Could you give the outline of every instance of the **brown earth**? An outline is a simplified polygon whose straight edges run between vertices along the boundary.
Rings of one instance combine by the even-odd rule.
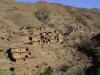
[[[100,69],[100,40],[100,10],[81,8],[77,8],[69,6],[65,6],[60,4],[54,4],[56,3],[49,4],[45,2],[38,2],[34,4],[30,3],[25,3],[17,2],[13,0],[0,0],[0,75],[100,75],[99,71]]]

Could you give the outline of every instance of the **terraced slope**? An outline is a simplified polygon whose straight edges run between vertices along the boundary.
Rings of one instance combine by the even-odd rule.
[[[60,4],[49,4],[45,2],[38,2],[34,4],[30,3],[22,3],[18,2],[18,3],[13,0],[0,0],[0,75],[99,75],[100,65],[100,36],[100,20],[99,22],[100,16],[100,11],[98,10],[93,9],[77,8],[69,6],[65,6]]]

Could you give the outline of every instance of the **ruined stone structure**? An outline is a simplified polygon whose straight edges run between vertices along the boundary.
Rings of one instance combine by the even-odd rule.
[[[35,29],[35,31],[33,33],[33,40],[32,38],[33,43],[37,43],[41,44],[42,42],[42,44],[53,43],[57,42],[60,43],[63,41],[63,36],[60,32],[60,31],[54,29],[49,27],[50,26],[42,26],[42,27]]]
[[[29,54],[29,53],[28,49],[20,48],[19,49],[15,48],[16,49],[11,49],[12,55],[14,59],[16,59],[27,58]]]
[[[24,59],[28,58],[31,53],[30,52],[28,48],[12,48],[7,50],[9,51],[6,53],[8,53],[8,57],[12,60],[13,58],[13,60]]]
[[[30,38],[29,36],[29,41],[25,44],[29,44],[30,43],[34,45],[34,44],[38,45],[38,44],[42,45],[46,45],[50,43],[52,44],[53,43],[59,43],[60,44],[63,40],[63,36],[60,31],[54,29],[49,27],[50,26],[42,26],[38,28],[36,28],[34,29],[33,34]],[[28,59],[29,58],[31,53],[30,52],[28,48],[24,47],[25,48],[11,48],[9,53],[8,51],[9,58],[12,59],[13,58],[15,60],[24,59],[25,61],[26,57]],[[22,36],[25,37],[27,36]],[[22,40],[24,40],[23,38]],[[33,48],[34,50],[34,47]]]

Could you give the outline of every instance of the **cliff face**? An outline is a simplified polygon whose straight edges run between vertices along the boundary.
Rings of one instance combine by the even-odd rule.
[[[99,22],[100,16],[100,11],[98,10],[93,9],[77,8],[69,6],[66,6],[58,4],[50,4],[43,2],[39,2],[34,4],[30,3],[17,3],[13,0],[0,0],[0,51],[0,61],[1,59],[0,68],[0,72],[4,75],[13,75],[11,74],[20,75],[99,75],[98,71],[100,67],[99,66],[99,58],[100,53],[99,49],[100,45],[100,38],[99,40],[100,34],[100,20]]]

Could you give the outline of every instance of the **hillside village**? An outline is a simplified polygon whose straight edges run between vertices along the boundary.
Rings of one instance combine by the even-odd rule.
[[[17,2],[14,0],[0,0],[0,75],[100,75],[100,66],[99,68],[100,60],[100,23],[99,18],[100,20],[100,11],[98,10],[82,8],[78,8],[69,6],[65,6],[60,4],[52,3],[51,4],[44,2],[38,2],[33,4],[31,3]]]

